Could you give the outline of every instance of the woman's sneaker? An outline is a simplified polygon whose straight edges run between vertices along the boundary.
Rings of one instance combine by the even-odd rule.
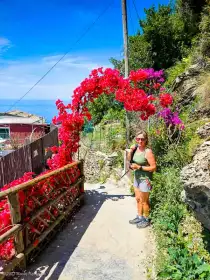
[[[136,224],[137,228],[145,228],[150,225],[150,221],[149,220],[144,218],[142,221]]]
[[[144,217],[140,217],[137,215],[135,219],[134,217],[134,219],[129,221],[130,224],[137,224],[143,221],[144,219]]]

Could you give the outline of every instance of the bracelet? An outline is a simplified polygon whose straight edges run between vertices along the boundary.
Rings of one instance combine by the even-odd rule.
[[[142,166],[141,167],[140,165],[139,170],[142,170]]]

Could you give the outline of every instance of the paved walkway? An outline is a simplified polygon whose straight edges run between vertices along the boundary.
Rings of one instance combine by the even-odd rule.
[[[130,225],[127,221],[136,215],[135,199],[124,189],[118,188],[114,185],[106,184],[102,186],[99,184],[85,184],[86,194],[86,203],[76,215],[73,219],[55,239],[36,260],[35,264],[30,266],[27,271],[28,275],[20,278],[22,279],[53,280],[57,279],[62,280],[146,280],[145,261],[146,257],[151,254],[152,246],[148,240],[149,229],[137,229],[134,225]],[[37,276],[32,274],[37,272]]]

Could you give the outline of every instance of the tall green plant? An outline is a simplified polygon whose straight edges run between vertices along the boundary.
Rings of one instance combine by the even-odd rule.
[[[145,19],[140,20],[140,32],[133,36],[129,36],[129,60],[131,69],[146,68],[152,67],[156,69],[167,69],[175,65],[179,61],[188,56],[195,38],[200,33],[199,26],[201,18],[201,14],[206,0],[177,0],[173,6],[172,4],[166,5],[159,5],[157,10],[154,5],[148,9],[145,9]],[[111,60],[115,68],[119,69],[124,74],[124,62],[113,58]],[[207,48],[204,45],[203,49]],[[205,21],[207,23],[207,17]],[[206,40],[208,46],[208,40]],[[203,29],[202,25],[201,29]]]

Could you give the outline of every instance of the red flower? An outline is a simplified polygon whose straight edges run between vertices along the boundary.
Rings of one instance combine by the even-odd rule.
[[[33,242],[33,246],[36,247],[38,246],[39,242],[39,240],[37,239]]]
[[[144,69],[140,69],[136,71],[131,70],[133,71],[130,71],[130,73],[129,77],[130,81],[132,81],[136,83],[136,82],[140,82],[145,81],[148,77],[148,73],[143,70]]]
[[[57,146],[54,146],[50,147],[50,149],[53,153],[57,153],[58,151],[58,147]]]
[[[165,108],[166,107],[167,107],[173,103],[173,97],[168,93],[163,93],[161,94],[160,95],[160,105]]]
[[[156,109],[154,104],[148,104],[147,109],[146,108],[147,115],[148,117],[155,114],[156,110]]]
[[[153,86],[153,87],[155,90],[160,89],[161,85],[160,83],[155,83]]]
[[[141,119],[145,121],[146,120],[148,119],[147,115],[144,113],[143,112],[140,116]]]

